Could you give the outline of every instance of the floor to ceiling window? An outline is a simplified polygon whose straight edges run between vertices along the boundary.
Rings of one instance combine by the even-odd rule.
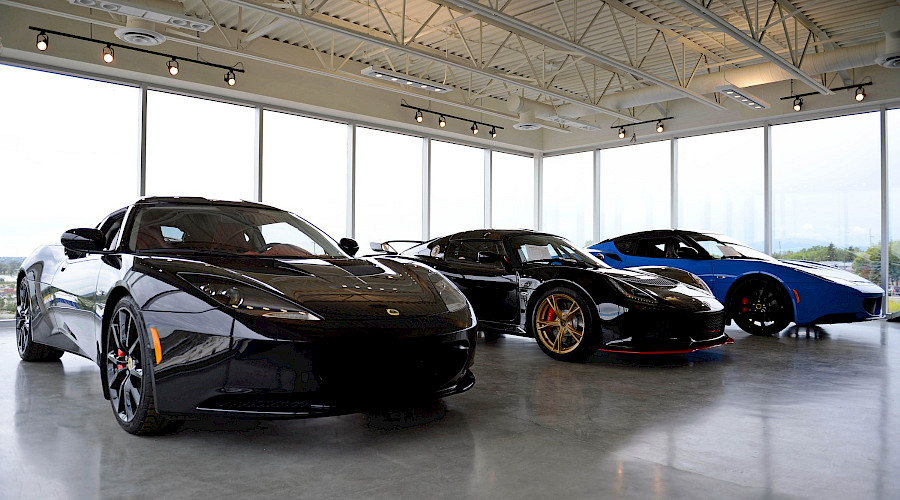
[[[888,302],[887,311],[891,313],[900,312],[900,109],[887,110],[886,116],[887,148],[888,171],[889,175],[888,184],[891,188],[889,194],[889,233],[888,237],[889,245]]]
[[[131,87],[10,66],[0,65],[0,94],[3,104],[0,126],[0,163],[3,175],[5,213],[2,217],[0,241],[0,289],[14,290],[17,271],[23,258],[42,245],[59,243],[62,232],[75,227],[94,227],[103,217],[135,200],[138,194],[139,89]],[[15,292],[1,292],[0,297],[0,318],[12,317],[15,306]]]
[[[706,230],[726,235],[739,240],[759,250],[765,250],[764,195],[764,128],[742,130],[678,139],[678,224],[681,229]]]
[[[150,90],[147,97],[147,148],[146,195],[151,196],[201,196],[215,199],[238,200],[255,200],[254,186],[255,112],[253,108],[164,92]]]
[[[669,141],[660,141],[650,143],[600,150],[600,238],[604,239],[642,230],[668,228],[671,224],[671,178],[670,150],[671,146]]]
[[[439,237],[459,231],[484,227],[484,149],[477,148],[439,141],[431,141],[430,233],[431,237]]]
[[[491,163],[492,174],[491,187],[491,227],[501,229],[534,228],[534,158],[530,156],[525,156],[493,151]]]
[[[347,236],[347,169],[348,125],[266,110],[263,117],[263,202],[295,213],[311,222],[336,239]]]
[[[369,242],[396,239],[422,240],[422,174],[423,138],[358,127],[356,133],[356,174],[355,235],[362,249],[369,249]]]
[[[857,274],[874,282],[880,282],[880,165],[880,113],[874,112],[776,126],[772,127],[772,182],[773,254],[780,258],[822,261]]]
[[[542,230],[563,236],[578,245],[588,245],[592,243],[593,235],[593,151],[543,158],[543,185]]]

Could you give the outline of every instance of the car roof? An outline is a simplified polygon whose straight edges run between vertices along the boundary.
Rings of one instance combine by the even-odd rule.
[[[521,235],[533,235],[552,236],[559,237],[559,236],[548,233],[527,229],[484,229],[470,230],[456,233],[449,236],[451,240],[470,239],[493,240],[498,240]],[[441,239],[448,236],[443,236],[435,239]]]
[[[650,230],[637,232],[621,235],[601,241],[601,243],[605,243],[620,239],[633,238],[641,238],[656,237],[676,235],[686,235],[690,236],[695,235],[705,235],[717,238],[727,238],[727,236],[710,231],[699,231],[679,229],[658,229],[654,230]]]
[[[144,197],[133,204],[137,206],[168,205],[196,205],[248,207],[281,210],[275,207],[255,202],[247,201],[243,200],[239,201],[221,200],[210,199],[203,197],[177,196],[154,196],[150,197]]]

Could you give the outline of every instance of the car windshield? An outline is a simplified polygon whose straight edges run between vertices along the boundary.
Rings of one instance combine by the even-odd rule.
[[[267,257],[312,258],[340,257],[345,256],[332,239],[305,221],[287,212],[273,209],[224,205],[163,205],[144,208],[137,213],[130,235],[129,248],[137,252],[148,253],[185,253],[216,254]]]
[[[578,249],[570,242],[559,237],[543,235],[524,235],[511,238],[510,242],[514,251],[523,264],[535,263],[552,264],[574,263],[591,267],[610,267],[589,254]]]
[[[693,238],[713,259],[744,258],[762,260],[775,260],[774,258],[764,253],[754,249],[743,243],[732,240],[720,235],[704,234],[693,234]]]

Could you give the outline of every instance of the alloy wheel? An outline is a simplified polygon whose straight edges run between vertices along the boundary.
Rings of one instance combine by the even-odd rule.
[[[576,349],[582,342],[585,332],[585,326],[584,313],[574,298],[566,294],[556,293],[548,296],[539,304],[535,317],[535,330],[538,340],[550,351],[557,354],[566,354]]]
[[[107,338],[106,359],[107,381],[110,399],[117,416],[122,422],[131,422],[141,402],[143,371],[143,356],[140,340],[140,334],[132,314],[127,307],[120,307],[112,317]]]

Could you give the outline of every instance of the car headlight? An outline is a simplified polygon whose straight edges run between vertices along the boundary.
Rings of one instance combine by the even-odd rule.
[[[713,295],[712,291],[705,281],[704,281],[698,276],[692,273],[688,273],[688,274],[692,281],[692,285],[698,288],[700,288],[707,292],[708,294]]]
[[[467,306],[467,301],[464,295],[446,278],[440,274],[431,272],[428,276],[429,279],[438,293],[448,310],[452,312],[459,310]]]
[[[657,304],[657,299],[648,292],[626,282],[610,278],[609,281],[613,286],[615,288],[627,298],[633,301],[646,304]]]
[[[205,295],[225,306],[249,314],[269,318],[317,321],[321,318],[312,313],[301,308],[296,304],[276,296],[271,293],[247,284],[217,276],[189,273],[182,273],[178,274]]]

